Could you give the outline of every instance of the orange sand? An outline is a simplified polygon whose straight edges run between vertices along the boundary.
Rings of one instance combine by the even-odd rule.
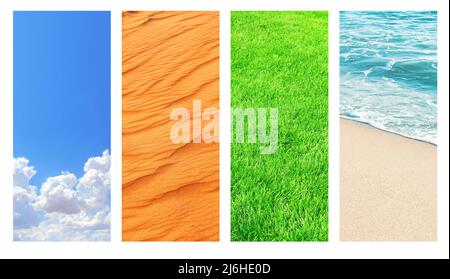
[[[123,140],[122,147],[122,199],[123,203],[122,230],[124,241],[219,241],[219,144],[192,143],[192,132],[190,144],[175,144],[171,142],[170,131],[175,122],[170,120],[170,114],[173,108],[184,107],[189,110],[192,118],[193,99],[202,100],[202,110],[208,107],[219,108],[219,12],[123,12],[123,39],[122,76],[123,80],[122,103]]]

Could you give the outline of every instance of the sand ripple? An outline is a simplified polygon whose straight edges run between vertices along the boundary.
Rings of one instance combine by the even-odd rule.
[[[123,74],[122,109],[122,157],[123,241],[217,241],[219,237],[219,144],[173,144],[170,139],[170,130],[174,122],[169,119],[172,109],[178,107],[187,107],[192,114],[192,103],[194,99],[201,100],[203,108],[208,107],[219,108],[219,16],[217,12],[123,12],[123,45],[122,70]]]

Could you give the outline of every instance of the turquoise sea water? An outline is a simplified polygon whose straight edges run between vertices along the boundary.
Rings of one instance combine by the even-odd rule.
[[[436,58],[437,46],[437,12],[341,12],[340,17],[341,26],[340,40],[340,113],[342,117],[366,123],[378,128],[413,138],[433,143],[437,142],[437,62]]]

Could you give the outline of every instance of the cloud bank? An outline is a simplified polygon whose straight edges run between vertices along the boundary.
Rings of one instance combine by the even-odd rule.
[[[79,178],[68,172],[62,172],[59,176],[48,177],[38,190],[37,186],[30,185],[30,180],[36,173],[34,167],[29,165],[29,160],[25,158],[14,158],[14,240],[19,241],[110,241],[110,155],[107,149],[100,157],[94,157],[87,160],[84,166],[84,174]]]

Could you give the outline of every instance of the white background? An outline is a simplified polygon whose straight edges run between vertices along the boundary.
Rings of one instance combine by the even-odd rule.
[[[80,0],[0,0],[0,258],[449,258],[449,88],[448,84],[449,68],[449,38],[449,5],[447,0],[306,0]],[[321,10],[329,12],[329,243],[230,243],[230,236],[230,56],[230,14],[231,10]],[[220,182],[220,242],[161,242],[139,243],[121,242],[121,16],[122,10],[207,10],[220,11],[220,105],[221,109]],[[438,238],[437,242],[339,242],[339,10],[438,10]],[[13,10],[98,10],[111,11],[111,71],[112,89],[111,109],[112,195],[112,241],[103,243],[83,242],[13,242],[12,232],[13,224],[12,188],[13,136]]]

